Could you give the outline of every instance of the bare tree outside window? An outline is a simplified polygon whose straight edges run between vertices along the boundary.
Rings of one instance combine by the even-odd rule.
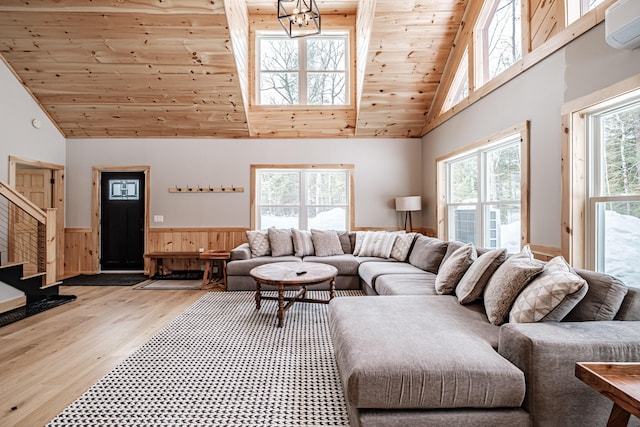
[[[282,37],[264,35],[259,37],[260,60],[259,65],[259,104],[264,105],[345,105],[348,101],[348,83],[347,72],[348,64],[347,35],[308,37],[294,40]]]
[[[487,57],[489,65],[487,81],[492,79],[506,69],[516,62],[522,57],[521,41],[521,7],[520,0],[501,0],[488,26],[488,46]]]
[[[475,44],[475,85],[480,87],[522,58],[522,39],[521,0],[491,0],[485,2],[484,6],[474,30]]]

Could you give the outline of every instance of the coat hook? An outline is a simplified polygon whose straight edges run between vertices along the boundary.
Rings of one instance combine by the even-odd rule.
[[[202,186],[201,188],[199,184],[198,186],[198,191],[200,192],[204,191],[203,190]]]
[[[221,185],[221,189],[223,192],[227,190],[226,189],[225,187]]]
[[[182,188],[177,185],[176,186],[177,191],[181,192],[182,190]]]
[[[213,192],[214,189],[213,188],[210,184],[208,187],[208,188],[210,192]]]
[[[188,184],[187,186],[187,190],[191,192],[193,190]]]
[[[233,192],[237,191],[236,190],[235,185],[234,187],[233,183],[231,187]]]

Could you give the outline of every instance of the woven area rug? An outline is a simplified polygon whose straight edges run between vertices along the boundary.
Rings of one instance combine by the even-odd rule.
[[[254,292],[209,292],[99,381],[50,422],[49,426],[180,426],[349,426],[348,416],[335,362],[327,321],[327,304],[296,303],[286,312],[284,328],[277,328],[276,301],[262,301],[261,310],[255,311]],[[308,291],[310,298],[327,298],[328,291]],[[338,291],[338,297],[360,295],[360,291]]]

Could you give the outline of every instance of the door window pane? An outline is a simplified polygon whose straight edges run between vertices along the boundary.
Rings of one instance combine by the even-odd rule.
[[[139,180],[109,180],[109,200],[139,200]]]

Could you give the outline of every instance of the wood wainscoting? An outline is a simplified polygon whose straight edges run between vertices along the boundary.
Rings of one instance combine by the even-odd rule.
[[[149,228],[146,238],[146,247],[145,252],[196,252],[200,249],[230,250],[247,241],[245,232],[249,228],[199,228],[176,227],[172,228]],[[65,228],[65,275],[82,274],[95,274],[99,272],[99,249],[93,230],[89,228]],[[200,260],[174,260],[166,263],[167,267],[177,270],[200,269]],[[145,259],[145,272],[149,273],[149,262]]]

